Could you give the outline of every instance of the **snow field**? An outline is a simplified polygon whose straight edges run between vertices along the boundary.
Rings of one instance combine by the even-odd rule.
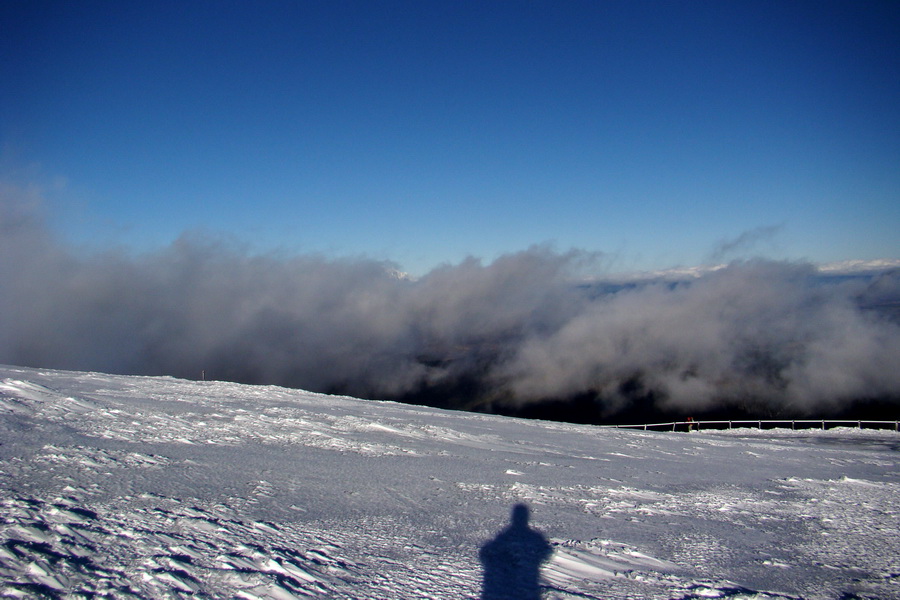
[[[271,387],[0,367],[0,597],[107,598],[479,598],[482,584],[478,550],[507,524],[511,506],[521,502],[532,508],[532,524],[551,540],[554,555],[541,569],[542,598],[900,598],[900,470],[897,465],[900,434],[859,430],[662,433],[518,420],[330,396]]]

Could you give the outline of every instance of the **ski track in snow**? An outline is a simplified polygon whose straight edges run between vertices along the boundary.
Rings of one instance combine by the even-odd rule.
[[[0,367],[0,598],[235,598],[276,600],[313,597],[374,599],[479,598],[482,572],[477,549],[505,527],[511,505],[524,502],[532,508],[533,524],[550,538],[554,553],[540,571],[543,599],[592,598],[900,598],[900,471],[897,467],[900,434],[859,430],[672,433],[616,430],[443,411],[262,386]]]

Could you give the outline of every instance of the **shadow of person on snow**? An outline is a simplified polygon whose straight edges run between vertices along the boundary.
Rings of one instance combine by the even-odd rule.
[[[529,526],[529,507],[524,504],[516,504],[512,510],[510,524],[493,539],[482,546],[479,553],[484,571],[483,586],[481,600],[540,600],[540,566],[552,555],[552,548],[543,534]]]

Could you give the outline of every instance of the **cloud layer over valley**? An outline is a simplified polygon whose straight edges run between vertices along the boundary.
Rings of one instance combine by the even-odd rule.
[[[189,236],[158,252],[140,255],[117,251],[83,253],[56,238],[39,215],[7,189],[0,206],[0,362],[28,366],[174,376],[284,385],[371,398],[388,398],[481,410],[528,406],[548,400],[586,399],[599,420],[643,401],[687,414],[731,406],[775,414],[810,414],[835,411],[853,400],[900,399],[900,325],[887,309],[900,300],[900,273],[896,270],[855,277],[826,276],[811,265],[757,260],[740,261],[686,280],[586,281],[582,276],[596,257],[581,251],[559,252],[541,245],[485,263],[474,258],[437,268],[415,280],[399,275],[395,265],[367,259],[336,259],[315,255],[252,255],[221,241]]]

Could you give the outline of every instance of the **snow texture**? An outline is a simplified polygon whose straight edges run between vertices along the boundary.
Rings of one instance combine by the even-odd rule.
[[[226,598],[285,600],[299,598],[404,599],[523,598],[565,599],[808,598],[900,598],[900,470],[897,465],[900,433],[858,430],[651,432],[521,420],[330,396],[274,387],[0,367],[0,598]]]

